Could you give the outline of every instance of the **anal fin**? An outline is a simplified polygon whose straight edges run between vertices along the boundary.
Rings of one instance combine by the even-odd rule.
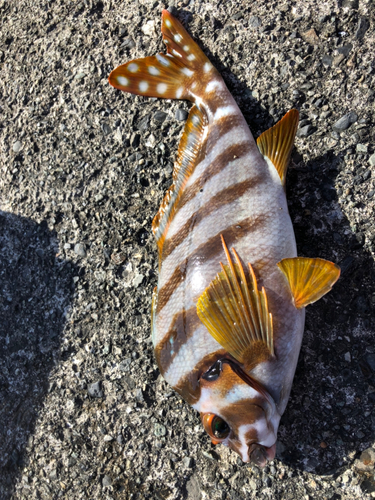
[[[340,275],[340,268],[335,264],[326,260],[317,258],[294,257],[296,258],[288,258],[284,259],[277,264],[286,277],[290,287],[296,308],[301,308],[315,302],[328,292],[329,292],[334,284],[338,279]]]
[[[223,346],[226,351],[249,370],[257,364],[274,356],[273,333],[272,316],[268,310],[267,296],[263,287],[259,292],[255,275],[250,263],[247,275],[236,252],[233,248],[236,263],[233,262],[223,237],[221,237],[225,253],[228,261],[228,265],[221,264],[222,269],[200,297],[197,306],[197,314],[212,336]]]
[[[283,185],[285,185],[286,174],[291,152],[293,147],[294,139],[297,131],[299,116],[297,109],[292,109],[275,125],[260,135],[257,140],[257,144],[260,152],[272,162],[278,172]]]

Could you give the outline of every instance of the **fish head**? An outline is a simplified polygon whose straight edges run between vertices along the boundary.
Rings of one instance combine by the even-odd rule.
[[[251,462],[262,467],[275,458],[277,433],[280,418],[276,406],[271,396],[245,373],[241,369],[237,364],[230,360],[219,360],[206,372],[200,377],[200,397],[198,402],[192,406],[200,412],[203,425],[213,444],[224,444],[240,455],[244,462]]]

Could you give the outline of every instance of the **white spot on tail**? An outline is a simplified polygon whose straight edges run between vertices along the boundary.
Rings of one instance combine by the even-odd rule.
[[[146,92],[149,86],[148,82],[144,81],[141,81],[139,84],[139,90],[142,92]]]
[[[165,83],[160,83],[158,84],[156,89],[159,94],[164,94],[166,92],[167,88],[167,84]]]
[[[168,18],[167,20],[166,18],[165,23],[168,28],[171,28],[172,26],[172,24]]]
[[[182,56],[180,53],[173,49],[172,52],[173,54],[179,57],[183,57]]]
[[[129,82],[129,81],[126,77],[122,76],[117,76],[117,82],[122,86],[128,86]]]
[[[134,63],[130,63],[127,68],[128,70],[129,71],[133,73],[137,72],[139,68],[138,64]]]
[[[181,69],[181,72],[185,74],[185,75],[190,77],[191,76],[195,73],[191,70],[185,67]]]
[[[190,49],[188,45],[185,45],[183,48],[185,52],[189,52]]]
[[[183,87],[179,87],[176,92],[176,98],[179,99],[180,99],[183,93],[183,89],[184,91]]]
[[[193,61],[195,59],[195,55],[194,54],[190,54],[187,58],[189,61]]]
[[[221,82],[216,80],[211,80],[213,81],[209,82],[206,88],[206,92],[208,93],[211,92],[216,89],[220,89],[222,88],[222,84]]]
[[[213,67],[211,63],[207,62],[206,62],[203,67],[204,72],[207,73],[211,71]]]
[[[152,75],[156,76],[160,74],[160,72],[156,67],[152,66],[151,65],[148,69],[148,72]]]
[[[181,35],[177,34],[175,36],[174,34],[174,39],[176,42],[180,42],[182,39]]]
[[[238,111],[235,106],[232,106],[231,105],[227,106],[219,107],[216,111],[214,115],[214,119],[215,121],[220,119],[223,117],[233,115],[237,113]]]
[[[196,126],[199,124],[200,120],[198,117],[198,116],[195,115],[192,120],[193,124]]]
[[[159,62],[163,65],[167,67],[171,64],[170,63],[166,58],[159,54],[156,54],[156,57]]]

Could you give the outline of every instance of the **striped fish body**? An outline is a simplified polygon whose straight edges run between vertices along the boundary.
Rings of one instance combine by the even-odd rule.
[[[197,316],[196,308],[198,300],[220,269],[220,263],[225,257],[220,237],[222,233],[227,244],[234,247],[245,263],[251,262],[259,281],[266,289],[277,327],[275,342],[279,352],[285,352],[285,357],[281,356],[267,368],[263,366],[259,372],[259,377],[283,408],[286,402],[280,400],[280,388],[285,385],[285,377],[292,378],[302,336],[304,321],[304,310],[297,310],[291,302],[290,291],[276,265],[284,257],[296,257],[296,245],[283,187],[275,167],[263,158],[243,117],[220,76],[215,74],[215,91],[205,96],[205,109],[207,117],[206,138],[200,148],[196,167],[187,182],[184,192],[178,202],[175,214],[167,230],[160,258],[157,306],[155,310],[153,340],[160,369],[166,380],[181,393],[191,404],[198,396],[192,394],[191,384],[195,382],[192,370],[198,364],[202,366],[199,372],[210,366],[217,353],[221,354],[221,347],[209,333]],[[293,342],[295,355],[291,361],[288,345]],[[278,372],[278,380],[275,385],[274,371]]]
[[[153,296],[152,319],[152,336],[157,362],[164,377],[201,415],[203,425],[214,443],[223,443],[239,453],[244,461],[251,460],[261,466],[274,458],[278,424],[288,400],[302,339],[305,313],[303,307],[327,292],[338,277],[337,267],[320,259],[297,258],[295,239],[285,196],[285,173],[298,122],[298,112],[292,110],[274,127],[265,133],[255,142],[244,118],[220,75],[178,21],[167,11],[162,12],[162,31],[167,53],[132,61],[114,70],[109,77],[110,84],[122,90],[145,96],[188,99],[194,102],[180,143],[171,186],[153,223],[153,231],[159,248],[159,280]]]

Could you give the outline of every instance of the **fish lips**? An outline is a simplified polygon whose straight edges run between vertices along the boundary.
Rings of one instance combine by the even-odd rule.
[[[267,463],[271,461],[275,458],[276,452],[276,443],[270,447],[267,447],[254,443],[249,446],[248,455],[249,453],[249,461],[255,465],[261,468],[265,467]]]

